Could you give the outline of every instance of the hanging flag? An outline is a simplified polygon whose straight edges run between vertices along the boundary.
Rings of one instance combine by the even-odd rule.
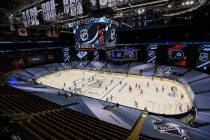
[[[70,12],[69,9],[69,0],[63,0],[64,12],[66,14],[68,14]]]
[[[108,5],[108,0],[99,0],[100,8],[101,9],[106,8]]]
[[[47,16],[46,3],[42,3],[41,5],[43,16],[43,20],[46,21],[47,20]]]
[[[97,4],[98,1],[96,0],[90,0],[91,7],[91,11],[93,11],[98,9]]]
[[[27,25],[30,26],[31,25],[30,14],[29,10],[26,10],[26,17]]]
[[[35,17],[33,9],[34,8],[30,9],[29,8],[30,17],[31,25],[35,25],[35,20],[34,15]]]
[[[78,0],[77,3],[77,15],[82,15],[83,13],[82,0]]]
[[[39,25],[38,13],[37,8],[37,7],[35,7],[33,8],[34,14],[35,25]]]
[[[74,0],[70,0],[70,8],[71,16],[75,16],[76,14],[77,9],[76,8],[76,2],[78,1]]]
[[[26,13],[24,12],[22,12],[22,17],[24,25],[24,27],[27,27],[28,26],[27,23]]]
[[[27,29],[25,28],[18,28],[17,32],[18,34],[18,36],[28,36]]]
[[[55,2],[56,1],[52,0],[50,2],[50,21],[55,21],[56,15]]]
[[[46,14],[47,18],[46,16],[46,21],[50,21],[50,15],[51,11],[50,2],[48,2],[50,1],[46,2],[46,12],[47,10]]]

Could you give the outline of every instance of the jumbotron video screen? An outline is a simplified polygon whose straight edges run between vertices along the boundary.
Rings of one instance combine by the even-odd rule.
[[[118,25],[117,22],[113,21],[109,19],[101,18],[96,18],[98,19],[93,19],[89,21],[86,23],[81,24],[76,30],[75,34],[75,38],[76,48],[82,49],[86,49],[90,48],[95,49],[102,49],[112,47],[116,45],[117,37],[117,33],[116,35]]]

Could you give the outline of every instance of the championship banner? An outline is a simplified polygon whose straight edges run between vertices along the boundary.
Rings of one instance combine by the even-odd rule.
[[[34,9],[32,8],[33,9],[29,9],[30,13],[30,18],[31,16],[30,20],[31,18],[31,25],[35,25],[35,18]]]
[[[117,1],[115,0],[99,0],[100,9],[101,9],[109,7],[115,7],[117,5]]]
[[[77,10],[76,8],[77,12],[77,15],[82,15],[83,13],[82,0],[77,0]]]
[[[110,7],[115,7],[116,5],[116,0],[108,0],[107,6]]]
[[[30,15],[30,11],[28,10],[26,10],[26,15],[27,25],[30,26],[31,24]]]
[[[28,26],[26,17],[26,13],[24,12],[22,12],[22,17],[24,25],[24,27],[27,27]]]
[[[69,5],[69,0],[63,0],[64,12],[66,14],[68,14],[70,12]]]
[[[108,0],[99,0],[100,9],[102,9],[108,7]]]
[[[14,24],[13,15],[9,15],[11,16],[8,16],[8,20],[11,32],[12,31],[16,30],[15,29]],[[24,23],[24,25],[25,25],[25,24]]]
[[[83,9],[82,2],[84,1],[80,0],[63,0],[64,9],[64,13],[66,14],[70,14],[71,16],[82,15],[83,13]]]
[[[33,10],[34,12],[35,24],[35,25],[39,25],[39,21],[38,16],[37,7],[32,8],[35,10]]]
[[[70,0],[70,12],[71,16],[76,16],[76,12],[77,12],[76,6],[77,0]]]
[[[43,20],[47,22],[54,21],[55,21],[56,17],[56,14],[55,1],[53,0],[49,1],[46,2],[41,4],[41,6],[43,13]]]
[[[47,21],[47,14],[46,5],[47,4],[43,3],[42,2],[41,7],[43,15],[43,20],[46,21]]]
[[[52,0],[50,2],[50,21],[55,21],[56,15],[55,2],[56,1]]]
[[[37,11],[37,7],[32,7],[34,8],[28,9],[24,12],[22,12],[22,16],[23,22],[25,27],[27,27],[31,25],[39,25],[39,23]]]
[[[46,21],[50,21],[50,15],[51,11],[50,2],[49,1],[45,3],[46,5]]]
[[[96,0],[90,0],[91,7],[91,11],[97,10],[98,8],[98,1]]]

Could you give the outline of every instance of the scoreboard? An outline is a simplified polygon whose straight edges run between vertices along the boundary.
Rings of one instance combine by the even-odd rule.
[[[77,28],[75,32],[75,36],[76,48],[79,49],[106,49],[112,47],[116,45],[117,37],[117,33],[118,23],[109,19],[103,18],[94,18],[96,19],[91,19],[87,22],[82,24]]]

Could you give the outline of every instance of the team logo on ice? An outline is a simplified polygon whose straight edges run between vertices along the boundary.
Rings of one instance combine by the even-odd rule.
[[[160,131],[158,132],[163,133],[173,136],[177,136],[183,138],[184,140],[188,140],[190,138],[187,134],[187,131],[181,128],[180,127],[180,126],[174,123],[164,121],[160,120],[154,120],[152,121],[153,127],[154,129]]]

